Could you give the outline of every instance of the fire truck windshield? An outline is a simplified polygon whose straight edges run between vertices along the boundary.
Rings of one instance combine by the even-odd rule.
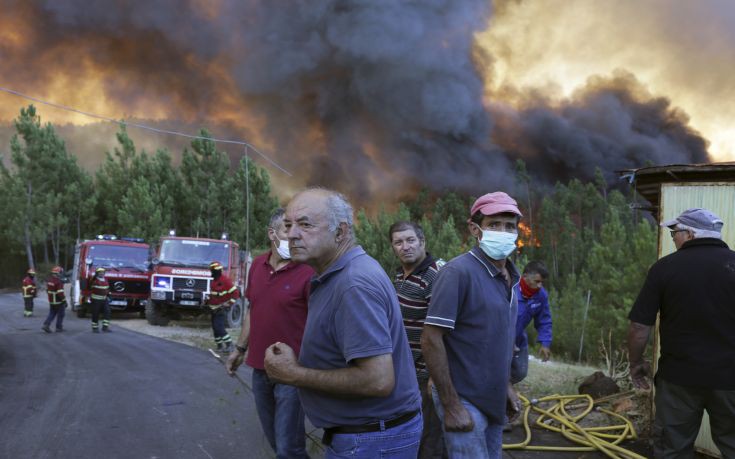
[[[163,239],[161,247],[159,261],[164,264],[183,266],[206,267],[213,261],[219,261],[226,269],[229,265],[229,257],[230,243],[209,241],[178,239]]]
[[[125,246],[105,245],[102,244],[98,245],[90,245],[87,258],[91,260],[91,264],[96,267],[102,267],[119,269],[122,268],[130,268],[144,271],[147,267],[148,257],[148,250],[144,247],[135,247]]]

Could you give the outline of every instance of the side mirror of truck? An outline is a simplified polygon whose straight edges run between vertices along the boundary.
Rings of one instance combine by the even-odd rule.
[[[151,267],[154,266],[158,265],[160,262],[159,258],[153,258],[151,261]]]

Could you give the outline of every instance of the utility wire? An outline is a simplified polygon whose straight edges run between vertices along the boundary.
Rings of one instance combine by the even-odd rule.
[[[51,102],[21,93],[12,89],[0,87],[0,91],[4,92],[42,104],[94,118],[122,125],[129,126],[158,133],[171,135],[194,139],[210,140],[219,143],[241,145],[254,151],[273,166],[288,176],[293,176],[290,172],[282,167],[268,156],[261,152],[251,144],[245,141],[214,138],[188,134],[176,131],[157,128],[137,123],[127,122],[88,112],[64,105]]]

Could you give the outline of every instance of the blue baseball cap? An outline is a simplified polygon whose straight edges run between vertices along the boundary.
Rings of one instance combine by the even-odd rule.
[[[687,209],[674,219],[661,223],[661,227],[667,227],[671,228],[679,224],[696,229],[710,231],[721,232],[724,223],[718,216],[706,209],[700,208],[693,208],[691,209]]]

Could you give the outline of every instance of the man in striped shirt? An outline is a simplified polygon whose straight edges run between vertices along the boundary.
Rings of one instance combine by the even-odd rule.
[[[442,262],[433,258],[426,250],[425,237],[421,226],[412,222],[400,221],[393,224],[389,230],[389,238],[394,252],[400,263],[400,267],[396,270],[393,282],[397,295],[416,371],[417,378],[422,397],[422,409],[424,416],[424,425],[418,458],[438,458],[445,457],[441,423],[436,414],[428,385],[429,375],[422,355],[420,339],[431,296],[432,286]]]

